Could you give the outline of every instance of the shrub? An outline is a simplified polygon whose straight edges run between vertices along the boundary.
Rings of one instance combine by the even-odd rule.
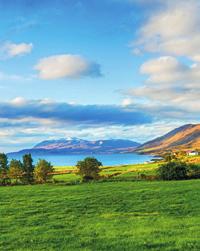
[[[158,175],[160,179],[165,180],[182,180],[187,178],[187,174],[188,166],[186,163],[182,162],[174,161],[173,161],[160,165],[160,167],[158,169]]]
[[[78,170],[77,171],[77,175],[80,175],[82,177],[82,181],[97,180],[99,177],[100,168],[98,167],[102,166],[102,163],[100,162],[95,158],[91,157],[88,157],[81,161],[78,161],[76,166]]]
[[[138,179],[140,180],[153,181],[158,180],[158,179],[157,175],[147,175],[143,173],[142,173],[138,175]]]
[[[34,178],[36,182],[41,183],[45,183],[50,180],[52,179],[53,175],[51,174],[54,170],[54,169],[50,162],[45,161],[47,160],[40,159],[36,165],[35,169],[34,170]]]
[[[138,179],[145,180],[146,180],[147,175],[143,173],[142,173],[138,175]]]
[[[190,178],[194,178],[195,179],[200,178],[200,166],[196,164],[188,164],[188,177]]]

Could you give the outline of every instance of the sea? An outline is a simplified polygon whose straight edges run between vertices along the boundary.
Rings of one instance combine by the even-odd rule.
[[[52,165],[57,166],[75,166],[77,162],[78,161],[82,160],[87,157],[94,157],[98,159],[98,160],[102,162],[103,166],[114,166],[130,164],[139,164],[147,162],[151,160],[153,156],[145,155],[141,155],[134,153],[129,153],[125,154],[94,154],[89,156],[87,155],[36,155],[32,155],[33,161],[34,159],[34,164],[40,159],[44,159],[50,162],[51,162]],[[12,153],[14,154],[9,154],[9,160],[14,159],[22,160],[22,155],[18,153]]]

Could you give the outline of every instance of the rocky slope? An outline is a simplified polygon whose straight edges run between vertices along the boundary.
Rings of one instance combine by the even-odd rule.
[[[161,151],[170,150],[179,150],[200,149],[200,124],[188,124],[183,126],[182,126],[173,130],[161,137],[159,137],[142,145],[138,147],[136,151],[142,153],[156,153]]]

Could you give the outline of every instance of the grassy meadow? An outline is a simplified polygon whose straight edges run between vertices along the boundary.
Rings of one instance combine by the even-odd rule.
[[[1,200],[0,207],[1,216],[0,221],[0,250],[118,250],[187,250],[200,250],[200,199],[199,180],[191,180],[187,181],[155,182],[111,182],[84,184],[71,186],[61,185],[46,185],[3,187],[0,190],[0,196]]]
[[[130,179],[130,180],[135,179],[140,175],[143,174],[149,174],[147,175],[155,174],[159,164],[157,163],[147,163],[145,164],[136,164],[128,165],[110,166],[106,166],[101,168],[101,170],[100,175],[105,177],[105,178],[109,177],[109,181],[112,180],[120,180],[124,181]],[[61,167],[59,166],[55,166],[55,171],[62,172],[59,174],[54,176],[54,181],[61,182],[59,183],[64,183],[68,182],[68,183],[80,181],[80,177],[75,174],[75,167],[69,166],[65,166]],[[70,173],[62,174],[63,171],[64,173],[65,171]]]
[[[155,250],[177,251],[200,250],[200,188],[200,180],[172,181],[136,181],[136,177],[141,174],[155,174],[158,164],[142,164],[138,165],[127,165],[111,167],[103,167],[100,174],[106,176],[114,175],[107,181],[75,184],[80,179],[74,172],[74,167],[55,167],[57,171],[69,170],[68,174],[54,175],[55,184],[0,187],[0,250],[49,250],[65,250],[69,251],[74,250],[94,251],[99,250],[132,250],[136,251]]]

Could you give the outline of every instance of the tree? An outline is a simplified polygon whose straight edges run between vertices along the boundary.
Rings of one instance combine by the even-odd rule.
[[[177,159],[182,160],[186,157],[186,152],[182,150],[175,152],[175,154],[177,158]]]
[[[5,185],[8,183],[9,183],[8,170],[8,159],[6,154],[4,153],[0,153],[0,184]]]
[[[31,154],[25,154],[23,157],[23,169],[24,173],[23,178],[24,182],[29,184],[33,182],[33,173],[34,169],[33,160]]]
[[[160,165],[160,167],[158,169],[158,173],[159,177],[163,180],[182,180],[187,178],[187,174],[188,166],[186,163],[177,161],[170,161],[170,162]]]
[[[14,179],[15,181],[15,183],[17,183],[21,180],[23,179],[23,163],[22,165],[21,161],[13,159],[12,159],[9,166],[9,170],[8,175],[10,179]]]
[[[45,161],[47,160],[40,159],[36,165],[35,169],[34,170],[34,178],[36,182],[41,183],[45,183],[50,180],[52,179],[53,175],[51,174],[54,170],[54,169],[50,162]]]
[[[165,162],[169,162],[177,160],[177,158],[176,154],[170,151],[171,152],[167,152],[162,155],[162,157]]]
[[[77,175],[79,175],[81,176],[83,181],[95,180],[99,178],[100,166],[102,166],[102,163],[100,162],[95,158],[91,157],[88,157],[81,161],[78,161],[76,166],[78,170],[77,171]]]

